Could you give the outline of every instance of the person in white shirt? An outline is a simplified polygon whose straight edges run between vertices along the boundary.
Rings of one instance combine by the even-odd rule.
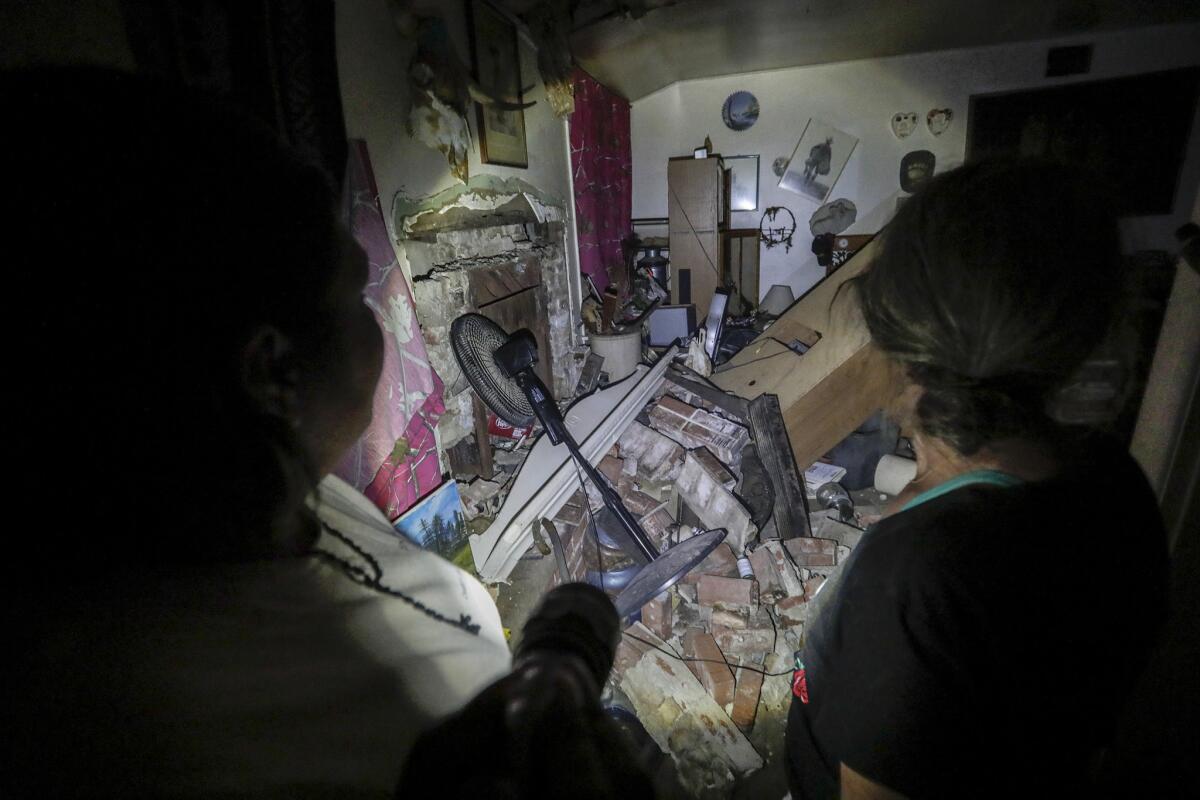
[[[365,256],[334,220],[335,195],[326,176],[285,149],[269,132],[201,95],[116,72],[76,68],[1,75],[0,95],[7,119],[0,136],[0,170],[6,177],[9,291],[21,304],[8,319],[23,404],[10,437],[19,499],[44,520],[9,537],[10,595],[4,618],[13,643],[6,709],[11,734],[0,779],[3,796],[391,796],[415,736],[509,670],[510,658],[495,604],[480,582],[435,555],[404,543],[368,500],[329,473],[368,423],[382,345],[376,321],[362,302]]]

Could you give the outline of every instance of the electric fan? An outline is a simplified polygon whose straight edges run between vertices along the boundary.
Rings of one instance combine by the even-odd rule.
[[[537,419],[552,445],[564,444],[580,470],[587,475],[602,497],[613,525],[604,532],[642,568],[619,594],[615,601],[619,615],[628,617],[651,599],[664,591],[697,565],[724,540],[727,532],[720,530],[703,532],[660,553],[625,506],[609,481],[581,453],[548,389],[533,370],[538,355],[536,341],[527,329],[509,335],[494,322],[479,314],[464,314],[453,321],[451,328],[451,345],[457,360],[470,385],[493,412],[514,426],[525,427]],[[554,546],[561,551],[561,542],[555,537]]]

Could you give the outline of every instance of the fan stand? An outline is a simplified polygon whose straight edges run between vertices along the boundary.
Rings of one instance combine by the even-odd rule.
[[[623,551],[643,567],[618,595],[615,602],[619,614],[623,619],[636,612],[647,602],[667,589],[696,566],[726,538],[725,530],[704,531],[660,553],[625,505],[608,479],[583,456],[549,391],[532,368],[537,362],[536,342],[528,331],[519,331],[509,337],[492,355],[496,365],[521,388],[552,444],[564,444],[576,464],[590,479],[619,525],[607,530]]]

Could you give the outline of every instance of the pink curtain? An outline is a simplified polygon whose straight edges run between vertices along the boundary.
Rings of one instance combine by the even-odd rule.
[[[610,268],[616,275],[623,262],[621,241],[631,233],[631,164],[630,103],[602,85],[581,69],[576,68],[573,74],[575,109],[570,121],[571,163],[573,174],[581,270],[592,277],[599,291],[603,291],[610,281]]]
[[[374,394],[372,423],[338,468],[336,473],[361,490],[392,520],[442,483],[433,428],[444,411],[443,384],[430,365],[416,317],[410,288],[397,262],[387,234],[365,140],[350,140],[346,180],[346,220],[351,233],[368,256],[370,275],[364,299],[374,312],[384,336],[384,358],[381,378]]]

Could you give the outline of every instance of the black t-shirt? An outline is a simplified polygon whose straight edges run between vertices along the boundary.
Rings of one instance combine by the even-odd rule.
[[[1022,796],[1079,789],[1090,760],[1110,738],[1114,720],[1143,664],[1165,612],[1167,561],[1165,536],[1154,495],[1129,454],[1109,442],[1080,443],[1057,479],[1009,487],[969,484],[883,520],[861,540],[825,613],[807,632],[803,653],[808,703],[794,697],[787,732],[790,779],[795,800],[837,797],[839,763],[912,798]]]

